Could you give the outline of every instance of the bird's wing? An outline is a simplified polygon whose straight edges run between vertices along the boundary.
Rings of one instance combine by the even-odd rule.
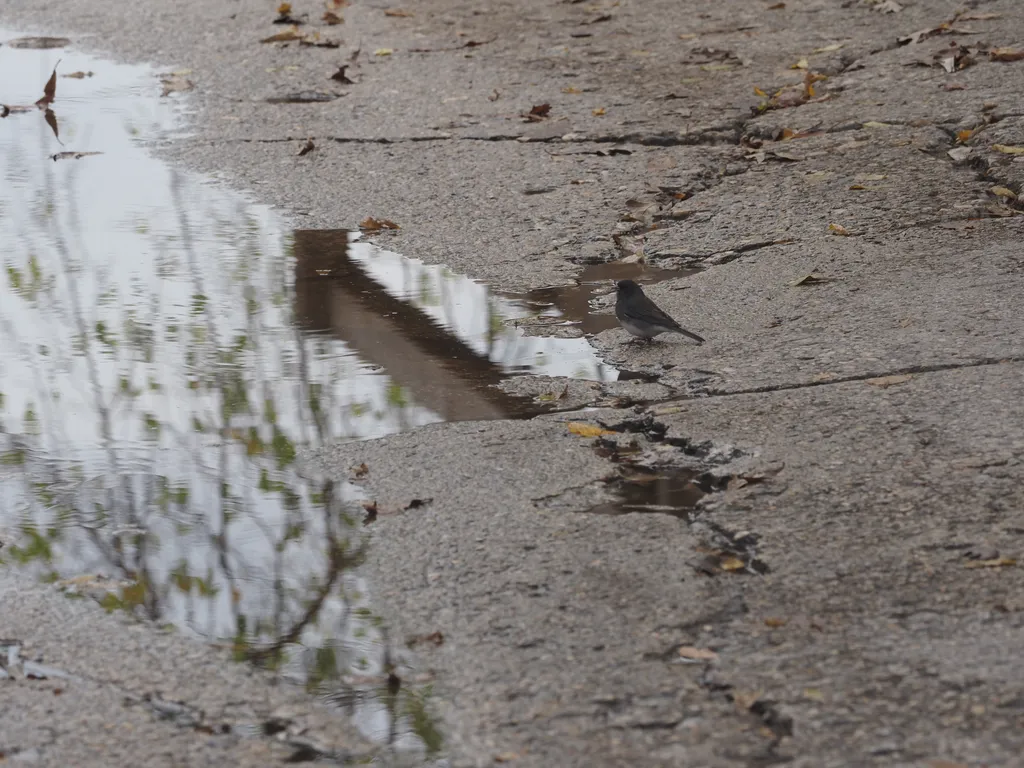
[[[681,327],[679,323],[648,299],[641,307],[628,306],[625,313],[630,319],[650,324],[664,327],[675,331],[684,335],[700,344],[705,343],[703,338]]]

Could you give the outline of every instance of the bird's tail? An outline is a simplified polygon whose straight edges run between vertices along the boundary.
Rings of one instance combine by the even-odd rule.
[[[679,326],[676,330],[683,335],[695,341],[698,345],[702,345],[705,341],[705,339],[696,334],[688,331],[680,327]]]

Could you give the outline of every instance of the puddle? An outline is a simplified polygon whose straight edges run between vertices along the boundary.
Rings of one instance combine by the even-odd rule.
[[[670,469],[660,472],[637,467],[630,467],[623,470],[623,475],[613,481],[611,485],[617,498],[612,501],[587,510],[591,514],[626,514],[636,512],[653,512],[667,514],[687,520],[701,498],[713,490],[707,477],[697,471],[686,469]]]
[[[30,106],[0,118],[0,239],[6,244],[0,268],[0,559],[58,584],[68,594],[159,621],[275,670],[344,709],[366,735],[400,749],[436,754],[442,741],[432,716],[430,679],[391,661],[391,648],[358,569],[366,544],[360,488],[305,475],[295,463],[298,449],[377,437],[437,422],[531,416],[544,407],[493,386],[510,375],[566,376],[612,382],[619,374],[600,360],[585,339],[529,336],[516,325],[541,315],[549,322],[575,322],[592,334],[615,320],[589,315],[587,300],[617,277],[658,278],[632,264],[589,267],[579,286],[505,297],[466,277],[389,252],[345,231],[291,231],[274,211],[201,177],[178,172],[147,153],[145,141],[171,139],[184,129],[180,108],[153,68],[118,65],[50,45],[51,37],[25,47],[0,46],[0,104]],[[34,107],[59,60],[55,94],[48,110]],[[0,29],[0,42],[17,37]]]

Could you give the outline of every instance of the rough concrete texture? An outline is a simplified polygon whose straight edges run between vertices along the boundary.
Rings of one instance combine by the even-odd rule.
[[[672,340],[632,348],[621,331],[606,331],[594,341],[616,365],[657,375],[660,404],[545,417],[530,422],[446,425],[334,450],[319,458],[335,468],[368,463],[367,484],[383,510],[430,497],[427,508],[379,517],[371,569],[382,610],[391,616],[398,636],[442,631],[445,645],[412,658],[438,674],[452,764],[736,766],[1017,766],[1024,751],[1024,573],[1018,565],[1024,531],[1024,367],[1020,193],[1024,171],[1024,61],[1001,61],[989,51],[1024,46],[1024,14],[1016,1],[830,0],[593,3],[426,1],[406,6],[413,16],[387,16],[386,4],[357,2],[323,35],[344,41],[337,50],[257,42],[275,31],[272,2],[102,4],[75,0],[8,0],[0,11],[3,25],[71,35],[79,46],[193,70],[197,114],[191,135],[163,149],[176,160],[225,177],[293,213],[302,226],[351,227],[368,214],[400,222],[388,246],[514,290],[570,281],[583,261],[621,256],[646,229],[646,256],[660,265],[707,267],[697,276],[658,284],[648,294],[709,343],[699,348]],[[662,515],[586,515],[619,471],[612,448],[566,429],[567,419],[604,423],[648,465],[692,466],[729,486],[708,496],[690,522]],[[305,89],[343,94],[325,104],[267,104],[265,98]],[[799,104],[806,72],[826,75]],[[550,116],[530,123],[520,116],[546,102]],[[573,387],[569,404],[605,401]],[[320,16],[320,4],[295,2],[293,12]],[[328,79],[348,61],[352,86]],[[751,111],[787,85],[774,110]],[[307,136],[318,149],[297,158]]]

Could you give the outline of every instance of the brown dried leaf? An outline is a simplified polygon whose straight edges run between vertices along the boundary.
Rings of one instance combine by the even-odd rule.
[[[285,30],[263,39],[259,42],[264,43],[289,42],[302,40],[305,36],[300,32],[297,27],[293,26]]]
[[[846,236],[851,236],[851,232],[841,225],[834,223],[830,223],[828,227],[829,231],[834,235],[848,237]]]
[[[538,122],[548,117],[551,107],[552,106],[548,103],[538,105],[534,105],[529,112],[523,115],[523,116],[527,122]]]
[[[359,223],[359,228],[365,232],[377,232],[385,229],[396,230],[400,229],[399,225],[392,221],[387,219],[377,219],[372,217],[368,217]]]
[[[893,375],[868,379],[864,383],[883,389],[908,382],[914,378],[912,374],[903,374],[901,375]]]
[[[1000,557],[992,559],[972,561],[964,564],[964,568],[995,568],[1016,566],[1018,561],[1014,558],[1006,557]]]
[[[351,470],[356,478],[360,478],[364,476],[369,473],[369,466],[364,462],[359,465],[353,466]]]
[[[316,149],[315,145],[311,137],[305,143],[298,153],[298,156],[303,156],[311,152]]]
[[[682,646],[677,649],[678,655],[684,659],[699,661],[711,661],[718,658],[718,654],[708,649],[703,649],[690,646]]]
[[[592,110],[592,114],[595,116],[602,116],[606,114],[606,108],[600,107]]]
[[[767,7],[767,10],[780,10],[786,7],[786,2],[777,2]]]
[[[997,48],[989,52],[990,59],[993,61],[1004,62],[1014,62],[1024,60],[1024,50],[1019,50],[1008,48]]]
[[[764,624],[769,627],[774,628],[779,628],[784,626],[788,623],[788,619],[782,618],[773,617],[769,617],[764,620]]]
[[[598,437],[604,435],[614,434],[614,432],[606,429],[598,425],[581,422],[569,422],[566,427],[570,433],[583,437]]]
[[[384,12],[385,16],[405,18],[406,17],[413,17],[415,13],[400,9],[386,9]]]
[[[329,10],[322,15],[322,21],[329,26],[339,25],[344,23],[344,19],[338,14]]]

